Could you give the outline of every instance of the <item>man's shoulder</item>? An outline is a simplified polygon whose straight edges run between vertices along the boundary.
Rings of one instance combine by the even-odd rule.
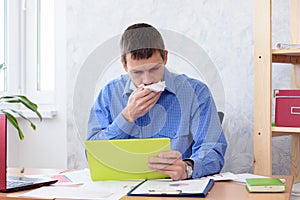
[[[121,87],[125,87],[125,86],[129,79],[129,76],[126,74],[121,74],[120,76],[109,81],[109,82],[104,86],[108,88]]]
[[[203,87],[207,88],[207,85],[205,83],[198,79],[194,78],[191,77],[185,74],[175,74],[173,75],[174,77],[174,83],[178,86],[185,85],[183,84],[188,84],[194,88],[199,87]]]
[[[195,95],[199,98],[203,99],[212,98],[210,90],[206,83],[205,83],[198,79],[194,78],[191,77],[185,74],[181,74],[177,76],[175,81],[176,83],[176,94],[181,93],[185,95]]]
[[[111,96],[113,94],[118,95],[122,95],[123,93],[127,83],[129,79],[129,77],[124,74],[121,75],[111,80],[101,88],[100,94],[101,94],[105,96]]]

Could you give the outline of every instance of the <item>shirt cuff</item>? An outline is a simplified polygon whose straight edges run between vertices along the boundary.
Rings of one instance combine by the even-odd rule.
[[[195,159],[194,163],[193,170],[192,178],[198,178],[202,177],[204,172],[203,171],[202,166],[202,162],[200,160],[196,159]]]
[[[121,130],[126,133],[130,135],[130,134],[135,126],[136,126],[135,123],[130,123],[125,119],[121,113],[116,117],[115,122],[119,128]]]

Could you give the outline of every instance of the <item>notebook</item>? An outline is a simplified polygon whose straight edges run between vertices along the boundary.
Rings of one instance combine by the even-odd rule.
[[[129,180],[148,179],[167,178],[168,176],[164,174],[150,170],[148,167],[148,159],[159,154],[159,152],[170,151],[170,138],[148,138],[146,139],[131,139],[109,140],[95,140],[85,141],[87,155],[90,172],[91,177],[93,181],[106,180]]]
[[[7,162],[7,119],[5,114],[0,114],[0,192],[10,192],[28,189],[34,188],[38,187],[52,184],[56,182],[57,182],[57,180],[49,178],[39,178],[21,177],[7,176],[6,172]]]
[[[247,178],[246,181],[246,189],[250,192],[285,192],[286,188],[284,183],[278,178]]]

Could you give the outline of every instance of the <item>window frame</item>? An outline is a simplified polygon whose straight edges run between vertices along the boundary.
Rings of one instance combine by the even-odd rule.
[[[56,88],[54,84],[54,91],[39,91],[37,87],[38,76],[37,59],[38,61],[37,44],[37,10],[38,0],[4,0],[6,3],[6,11],[7,15],[6,22],[6,52],[6,58],[5,63],[7,67],[7,90],[3,92],[0,91],[0,95],[17,94],[23,94],[36,103],[42,108],[47,108],[48,105],[54,106],[55,100],[55,92]],[[54,39],[54,52],[56,47],[56,37]],[[55,53],[53,63],[56,63]],[[55,37],[55,25],[53,29]],[[53,14],[54,18],[56,18],[55,13]],[[54,4],[58,3],[54,0]],[[55,65],[54,67],[54,74],[55,72]],[[55,74],[54,75],[55,80]]]
[[[25,93],[31,98],[35,101],[42,105],[53,104],[54,102],[54,91],[42,91],[38,90],[38,77],[39,79],[38,73],[39,61],[38,54],[39,56],[38,49],[39,49],[38,44],[39,35],[38,34],[38,19],[37,15],[39,7],[39,0],[26,0],[26,9],[25,22],[26,26],[24,32],[26,36],[24,45],[25,52],[23,52],[25,59],[25,73],[26,81],[25,79],[26,84]],[[26,52],[33,52],[32,55],[26,55]],[[55,59],[54,61],[53,63],[55,63]],[[55,71],[55,65],[54,68]],[[54,47],[55,49],[55,44]]]

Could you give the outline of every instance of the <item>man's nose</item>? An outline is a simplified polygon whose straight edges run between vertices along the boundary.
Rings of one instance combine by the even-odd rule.
[[[147,72],[144,72],[143,83],[145,85],[149,85],[153,83],[152,77],[151,77],[149,72],[145,71]]]

